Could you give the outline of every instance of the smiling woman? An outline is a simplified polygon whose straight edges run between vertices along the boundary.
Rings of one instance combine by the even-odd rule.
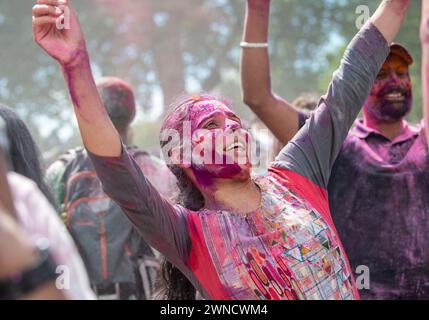
[[[93,80],[84,38],[76,14],[71,11],[71,30],[55,31],[47,7],[59,5],[57,0],[40,0],[33,13],[35,39],[42,48],[61,63],[68,85],[83,139],[106,193],[119,204],[129,219],[152,246],[165,255],[171,264],[164,274],[168,276],[167,299],[194,298],[193,288],[197,289],[205,299],[255,299],[278,300],[307,299],[359,299],[348,261],[331,219],[326,190],[333,163],[349,130],[359,111],[381,66],[389,53],[389,45],[398,31],[408,6],[408,1],[384,1],[372,20],[359,33],[351,43],[325,97],[321,101],[313,116],[272,165],[267,176],[251,178],[251,159],[247,156],[248,134],[242,127],[240,120],[225,102],[210,95],[186,96],[178,101],[164,123],[163,130],[180,132],[187,122],[189,135],[182,135],[180,140],[161,139],[162,147],[171,142],[171,147],[166,154],[171,169],[177,175],[182,193],[181,202],[175,203],[166,199],[153,187],[122,143],[118,134],[105,112]],[[210,150],[208,159],[219,157],[220,163],[205,163],[206,150]],[[244,163],[236,162],[235,155],[246,154]],[[191,151],[191,160],[182,156],[185,148]]]
[[[161,130],[161,145],[164,156],[171,165],[180,165],[184,169],[190,168],[196,179],[202,179],[200,183],[212,184],[214,177],[233,178],[235,174],[241,172],[240,166],[250,167],[250,134],[242,128],[240,118],[229,108],[224,100],[219,100],[213,96],[205,94],[197,96],[185,96],[178,99],[170,108],[170,113],[166,118]],[[208,170],[212,171],[212,178],[200,172]],[[183,126],[183,133],[179,134]]]

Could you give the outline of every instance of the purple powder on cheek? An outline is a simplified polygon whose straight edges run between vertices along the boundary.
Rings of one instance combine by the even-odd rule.
[[[207,171],[204,167],[200,167],[195,165],[192,165],[192,171],[198,183],[199,184],[204,187],[212,187],[214,184],[214,180],[210,172]]]
[[[232,179],[241,173],[242,169],[238,164],[232,164],[230,165],[222,166],[220,170],[219,171],[218,176],[223,179]]]
[[[200,166],[192,165],[192,171],[194,174],[198,183],[199,184],[204,187],[214,187],[214,179],[232,179],[241,173],[242,169],[238,164],[233,164],[229,165],[214,165],[209,168],[204,166]]]

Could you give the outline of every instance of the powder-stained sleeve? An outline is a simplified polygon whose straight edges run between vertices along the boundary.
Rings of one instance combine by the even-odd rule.
[[[180,206],[174,205],[161,195],[144,175],[140,167],[127,151],[124,146],[121,157],[100,157],[92,154],[88,151],[98,176],[102,183],[105,193],[121,207],[127,216],[148,243],[164,255],[173,263],[180,268],[186,267],[186,262],[189,254],[190,246],[190,238],[188,228],[187,210]]]
[[[273,166],[290,170],[308,178],[313,182],[326,189],[333,164],[350,129],[369,93],[372,85],[378,73],[386,59],[390,51],[389,45],[379,30],[373,24],[369,23],[357,34],[346,51],[339,69],[335,72],[327,93],[321,100],[317,109],[292,141],[282,151]]]
[[[62,208],[66,193],[66,187],[65,182],[63,178],[66,170],[66,165],[63,161],[59,160],[49,166],[47,170],[46,169],[45,180],[46,182],[53,192],[55,200],[55,208],[58,213],[62,213]]]

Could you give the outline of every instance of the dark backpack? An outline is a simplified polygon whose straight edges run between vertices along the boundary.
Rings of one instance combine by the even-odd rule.
[[[67,162],[66,169],[62,179],[66,186],[66,192],[62,210],[65,214],[66,225],[76,243],[86,267],[93,286],[102,286],[121,283],[133,283],[138,289],[136,297],[150,299],[157,270],[157,260],[153,250],[147,245],[128,220],[121,210],[103,191],[102,185],[97,176],[87,152],[83,149],[76,149],[64,156],[62,160]],[[136,158],[149,156],[145,153],[130,147],[129,152]]]

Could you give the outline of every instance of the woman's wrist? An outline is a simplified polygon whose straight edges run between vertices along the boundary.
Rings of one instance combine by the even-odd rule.
[[[77,70],[82,71],[86,69],[90,69],[90,61],[88,52],[86,48],[85,48],[78,50],[72,54],[72,57],[66,62],[60,62],[61,67],[65,72],[69,72]]]
[[[25,266],[20,264],[19,268],[5,278],[0,279],[0,300],[11,300],[22,299],[49,286],[55,283],[55,280],[57,276],[56,269],[57,265],[48,249],[38,248],[33,255],[34,259],[28,259]]]
[[[247,9],[249,13],[252,13],[264,16],[269,15],[270,9],[270,0],[247,0]]]
[[[29,267],[37,261],[37,253],[28,241],[14,220],[2,210],[0,205],[0,280],[8,277],[15,272],[20,270],[24,270]]]
[[[271,0],[247,0],[248,5],[249,9],[260,10],[266,10],[270,8],[270,4]]]
[[[14,248],[13,253],[11,249],[11,253],[7,255],[7,258],[3,259],[0,264],[0,281],[6,279],[17,272],[23,271],[29,268],[34,265],[37,261],[38,257],[37,253],[29,247],[25,247],[19,248]]]

